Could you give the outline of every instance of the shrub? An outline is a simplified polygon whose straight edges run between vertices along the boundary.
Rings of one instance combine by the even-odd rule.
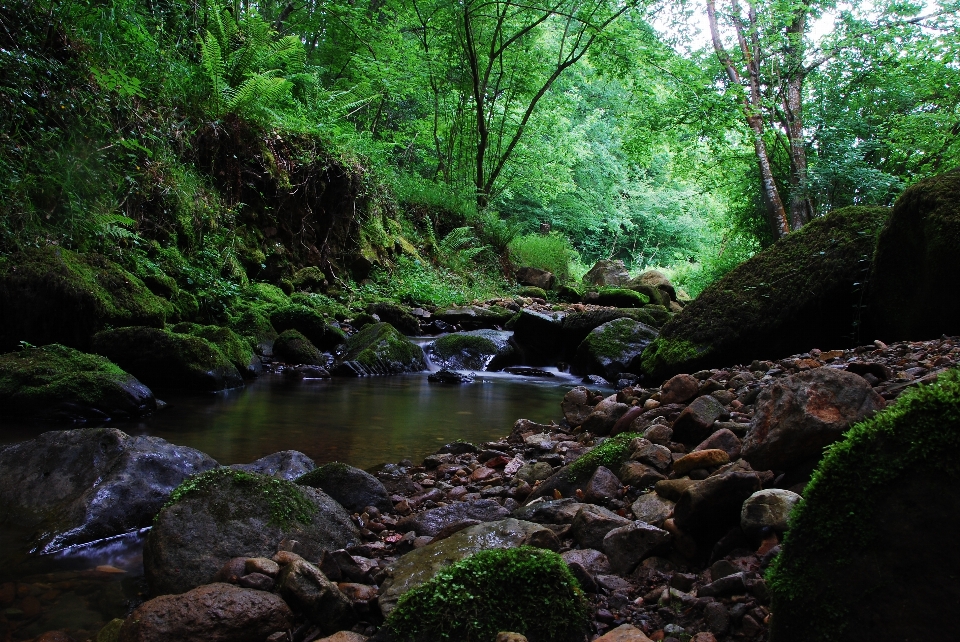
[[[547,270],[554,274],[561,284],[570,278],[570,263],[578,256],[569,241],[565,236],[552,231],[549,235],[529,234],[515,238],[510,242],[508,247],[511,261],[518,266],[527,266]]]

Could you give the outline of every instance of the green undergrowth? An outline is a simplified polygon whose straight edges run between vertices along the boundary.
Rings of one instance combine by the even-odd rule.
[[[557,284],[561,285],[571,279],[571,262],[578,258],[578,254],[573,248],[568,238],[556,232],[552,232],[546,235],[536,234],[528,234],[514,238],[509,245],[509,253],[512,262],[518,266],[525,267],[532,267],[552,272],[557,279]]]
[[[795,511],[780,554],[769,569],[767,577],[773,597],[774,612],[790,612],[792,619],[803,618],[803,630],[817,631],[823,640],[841,639],[844,633],[844,619],[849,610],[848,595],[838,591],[831,580],[842,576],[844,567],[859,553],[868,549],[875,534],[865,527],[881,507],[876,500],[884,489],[896,484],[905,475],[917,470],[956,480],[960,475],[960,461],[956,457],[960,444],[960,370],[951,370],[933,383],[905,391],[894,405],[850,429],[843,440],[830,446],[804,493],[804,500]]]
[[[563,559],[551,551],[524,546],[514,549],[481,551],[440,571],[428,582],[405,593],[386,623],[401,642],[435,642],[441,640],[464,642],[491,642],[501,630],[522,633],[532,642],[579,642],[585,636],[587,624],[586,600]]]
[[[616,436],[605,439],[602,443],[578,458],[569,466],[568,471],[572,479],[582,479],[591,475],[600,465],[612,470],[617,470],[629,457],[631,453],[629,445],[632,440],[643,435],[637,433],[622,433]]]
[[[475,300],[484,300],[500,296],[510,288],[502,277],[491,270],[478,269],[474,270],[456,271],[406,256],[401,256],[392,271],[384,268],[375,269],[371,274],[369,283],[359,286],[356,291],[361,302],[373,302],[383,300],[392,300],[414,306],[434,306],[463,305]]]
[[[306,497],[296,484],[285,480],[223,467],[219,467],[190,477],[179,485],[171,494],[162,511],[191,496],[214,495],[221,493],[224,487],[232,485],[252,495],[260,497],[268,503],[270,512],[270,519],[268,523],[283,528],[295,522],[306,524],[311,523],[317,506]]]

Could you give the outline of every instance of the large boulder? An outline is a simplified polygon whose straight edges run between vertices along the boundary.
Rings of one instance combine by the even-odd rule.
[[[281,597],[272,593],[240,587],[224,583],[214,583],[194,589],[181,595],[166,595],[155,598],[138,606],[124,622],[119,632],[118,642],[165,642],[173,640],[184,642],[261,642],[273,634],[289,630],[294,624],[293,613]]]
[[[956,534],[960,528],[960,473],[956,464],[960,439],[960,372],[953,370],[933,383],[905,392],[893,406],[854,426],[842,441],[830,447],[791,518],[791,525],[769,575],[774,615],[769,638],[774,642],[820,639],[827,630],[833,640],[946,640],[956,638],[955,612],[960,600],[960,585],[956,580],[956,569],[960,567],[960,550],[956,545]]]
[[[198,450],[171,444],[157,437],[131,436],[111,427],[47,432],[34,439],[9,446],[0,451],[0,554],[11,559],[26,552],[51,553],[72,545],[87,543],[147,526],[174,490],[187,476],[214,468],[218,463]]]
[[[305,305],[291,303],[276,309],[270,316],[270,320],[274,328],[281,333],[287,330],[297,330],[321,351],[329,351],[346,340],[346,335],[342,330],[329,324],[319,312]]]
[[[283,540],[298,542],[294,552],[311,559],[318,559],[322,551],[340,549],[358,542],[358,531],[343,507],[320,491],[275,478],[228,468],[218,468],[190,479],[175,490],[169,502],[157,516],[144,549],[144,570],[149,587],[154,594],[181,593],[211,581],[226,561],[236,557],[271,557]]]
[[[430,345],[428,351],[434,364],[443,369],[460,370],[498,370],[515,362],[516,351],[509,340],[508,333],[487,329],[447,334],[439,338]]]
[[[454,306],[439,310],[433,314],[433,319],[448,324],[459,327],[464,330],[485,329],[500,329],[510,320],[514,313],[504,308],[497,306],[484,307],[480,306]]]
[[[250,344],[229,328],[212,325],[201,325],[187,322],[175,325],[172,330],[177,333],[186,334],[199,337],[208,341],[218,348],[245,378],[254,378],[262,374],[262,364],[259,358],[255,354]]]
[[[377,315],[381,321],[388,323],[396,328],[405,335],[412,336],[420,335],[420,323],[417,318],[411,314],[410,309],[392,302],[384,301],[380,302],[372,303],[367,306],[367,312],[373,315]]]
[[[155,328],[136,326],[103,331],[96,334],[92,341],[92,350],[110,359],[148,385],[159,388],[177,388],[201,391],[215,391],[242,386],[243,380],[238,370],[215,345],[199,337],[171,332]]]
[[[67,347],[55,344],[38,348],[29,348],[0,356],[0,417],[13,417],[51,421],[69,421],[78,422],[136,418],[156,410],[156,401],[152,392],[134,377],[103,357],[83,353]]]
[[[645,352],[642,359],[643,372],[657,381],[677,373],[802,353],[816,347],[829,349],[848,345],[860,313],[853,305],[858,303],[867,259],[873,252],[876,238],[889,213],[886,208],[850,207],[834,211],[789,234],[712,284],[661,329],[661,334]]]
[[[957,257],[960,252],[960,170],[954,170],[917,183],[906,190],[899,198],[887,223],[879,237],[869,282],[868,339],[879,338],[887,341],[921,339],[960,334],[960,286],[956,277]]]
[[[627,318],[620,318],[604,324],[592,330],[579,346],[571,370],[575,374],[580,375],[597,374],[609,380],[615,380],[622,372],[637,372],[639,368],[639,359],[644,351],[657,336],[658,332],[654,328]]]
[[[282,332],[276,339],[273,345],[273,354],[278,360],[290,364],[321,366],[327,366],[328,358],[312,343],[302,333],[295,329],[289,329]]]
[[[163,327],[169,303],[153,294],[142,281],[103,256],[92,253],[78,254],[65,248],[47,246],[28,250],[0,259],[0,351],[13,350],[22,340],[37,345],[57,343],[84,350],[90,348],[90,337],[104,328],[131,325]]]
[[[630,279],[629,273],[622,260],[612,260],[600,259],[594,265],[582,278],[584,284],[596,286],[618,286],[625,285]]]
[[[756,402],[755,415],[742,445],[741,455],[754,469],[786,471],[822,455],[824,447],[838,440],[850,426],[868,417],[885,406],[885,402],[861,376],[849,372],[827,368],[818,368],[777,381],[761,393]]]
[[[461,530],[449,537],[404,555],[385,569],[387,578],[381,585],[379,604],[384,615],[389,615],[397,606],[398,601],[406,592],[431,580],[438,572],[454,563],[482,550],[515,548],[524,544],[531,534],[550,529],[534,523],[508,518],[499,521],[484,523]]]
[[[292,481],[312,471],[316,468],[315,462],[301,451],[287,450],[271,454],[247,464],[234,464],[229,467],[239,470],[270,476]]]
[[[364,327],[345,342],[346,349],[333,373],[348,376],[387,374],[424,371],[426,367],[422,349],[410,341],[389,323],[373,323]]]
[[[351,512],[361,512],[368,506],[373,506],[382,511],[389,511],[394,508],[386,489],[380,480],[363,470],[340,462],[334,462],[322,465],[296,479],[295,483],[321,490]]]
[[[556,282],[556,278],[554,274],[546,270],[533,267],[519,267],[516,272],[516,276],[517,282],[521,285],[536,287],[546,290],[552,290]]]
[[[513,323],[513,340],[521,352],[522,363],[535,366],[542,365],[552,365],[563,352],[562,342],[563,334],[562,328],[563,314],[559,313],[548,314],[525,308],[519,312]]]

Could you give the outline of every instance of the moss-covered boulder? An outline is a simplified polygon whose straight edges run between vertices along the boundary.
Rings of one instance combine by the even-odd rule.
[[[613,470],[620,470],[621,466],[629,459],[632,452],[630,445],[632,440],[642,435],[636,433],[622,433],[607,439],[555,473],[536,487],[527,499],[527,504],[541,497],[552,497],[557,490],[563,498],[574,496],[577,490],[584,490],[592,476],[600,466]]]
[[[157,516],[144,549],[144,565],[145,577],[153,594],[180,593],[213,581],[216,573],[226,561],[235,557],[272,557],[283,539],[298,541],[295,551],[307,559],[318,559],[322,551],[344,548],[357,542],[360,535],[344,508],[321,491],[276,478],[227,468],[218,468],[188,479],[173,492],[169,501]]]
[[[504,333],[493,330],[477,330],[473,331],[447,334],[439,338],[429,346],[428,351],[434,364],[443,369],[460,370],[498,370],[515,362],[516,352]]]
[[[299,364],[321,366],[327,366],[328,359],[303,334],[296,330],[290,329],[281,333],[274,343],[273,354],[278,360],[290,364]]]
[[[68,421],[77,422],[137,418],[156,410],[156,401],[152,392],[136,378],[101,356],[88,354],[60,345],[53,345],[30,348],[0,356],[0,417],[15,417],[51,421]]]
[[[767,576],[773,599],[771,642],[818,640],[953,640],[957,626],[953,616],[960,601],[960,587],[955,576],[960,564],[960,551],[956,545],[956,534],[960,528],[960,468],[956,454],[960,448],[960,372],[955,370],[941,376],[936,382],[905,392],[893,406],[854,426],[843,440],[830,447],[803,494],[804,499],[794,511],[782,551]]]
[[[656,329],[628,318],[619,318],[601,325],[591,331],[579,346],[570,371],[578,375],[596,374],[613,381],[623,372],[639,372],[639,359],[644,351],[657,336]]]
[[[596,302],[598,305],[615,307],[620,308],[638,308],[652,302],[649,296],[633,290],[625,288],[603,288],[597,292],[597,298]]]
[[[517,294],[521,297],[531,297],[535,298],[546,299],[547,293],[545,289],[535,286],[523,286],[518,289]]]
[[[515,549],[481,551],[443,570],[427,583],[407,593],[386,623],[399,639],[427,642],[443,639],[454,639],[466,642],[486,642],[494,639],[499,631],[518,632],[532,642],[578,642],[584,639],[588,622],[585,597],[563,559],[551,551],[526,546]]]
[[[271,323],[278,332],[282,333],[287,330],[297,330],[321,351],[329,351],[345,341],[346,337],[344,332],[328,323],[320,313],[309,307],[297,304],[290,304],[276,309],[270,316]]]
[[[202,325],[191,323],[181,323],[174,326],[172,330],[177,333],[190,335],[202,338],[215,345],[237,369],[246,378],[254,378],[262,374],[262,364],[260,360],[254,353],[250,344],[229,328],[211,325]]]
[[[361,512],[368,506],[373,506],[379,510],[387,512],[392,510],[393,506],[388,493],[382,482],[367,472],[340,462],[333,462],[320,466],[296,479],[294,483],[322,490],[351,512]]]
[[[642,371],[656,381],[678,373],[805,352],[812,348],[831,349],[849,345],[858,317],[860,289],[879,232],[890,211],[885,208],[851,207],[836,210],[777,241],[774,245],[751,258],[711,285],[661,329],[660,335],[643,354]]]
[[[93,337],[92,350],[110,359],[148,385],[159,388],[175,388],[199,391],[215,391],[242,386],[243,380],[238,370],[215,345],[203,338],[181,334],[155,328],[135,326],[102,331]]]
[[[313,292],[321,292],[328,286],[326,276],[320,267],[310,266],[301,269],[294,274],[291,280],[292,283],[297,290]]]
[[[513,339],[521,354],[521,363],[533,366],[552,365],[564,355],[563,334],[562,326],[564,315],[560,313],[548,314],[524,308],[512,321]]]
[[[502,328],[513,317],[514,313],[500,306],[454,306],[439,310],[433,314],[433,319],[457,326],[464,330],[485,329],[495,329]]]
[[[410,313],[410,309],[392,302],[383,301],[370,304],[367,307],[367,313],[379,317],[381,321],[389,323],[405,335],[412,336],[416,336],[420,334],[420,324],[417,318]]]
[[[28,250],[0,259],[0,351],[13,350],[22,340],[37,345],[57,343],[80,349],[89,349],[91,335],[109,326],[141,325],[162,328],[169,303],[153,294],[142,281],[113,262],[98,254],[79,254],[63,248],[46,246]]]
[[[960,281],[957,268],[960,254],[960,170],[955,170],[917,183],[907,189],[897,200],[890,218],[879,237],[869,284],[869,339],[879,338],[885,341],[925,339],[960,334]]]
[[[410,341],[389,323],[374,323],[366,326],[347,340],[345,352],[340,359],[338,364],[332,373],[337,375],[356,376],[405,373],[423,371],[426,367],[422,349]]]
[[[266,356],[272,356],[274,342],[278,336],[277,331],[270,322],[269,317],[259,309],[254,307],[243,308],[237,316],[230,319],[230,328],[243,337],[256,353]]]

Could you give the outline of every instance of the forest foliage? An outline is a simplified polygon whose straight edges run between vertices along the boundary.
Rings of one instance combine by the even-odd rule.
[[[508,261],[551,266],[562,277],[575,278],[598,258],[618,258],[633,270],[661,267],[693,294],[779,236],[769,212],[769,185],[775,185],[792,227],[842,205],[887,205],[906,185],[956,166],[960,157],[960,37],[957,2],[791,2],[542,0],[362,0],[232,1],[18,0],[0,6],[0,253],[50,243],[113,254],[143,277],[169,275],[206,305],[227,300],[271,265],[267,238],[249,239],[250,203],[229,195],[198,145],[200,131],[220,130],[239,119],[280,140],[311,140],[340,165],[374,174],[383,216],[358,233],[365,238],[412,239],[401,258],[373,270],[371,282],[352,291],[358,296],[395,296],[413,301],[462,302],[507,287]],[[259,151],[278,180],[290,180],[282,159],[269,145]],[[712,8],[714,30],[699,19]]]

